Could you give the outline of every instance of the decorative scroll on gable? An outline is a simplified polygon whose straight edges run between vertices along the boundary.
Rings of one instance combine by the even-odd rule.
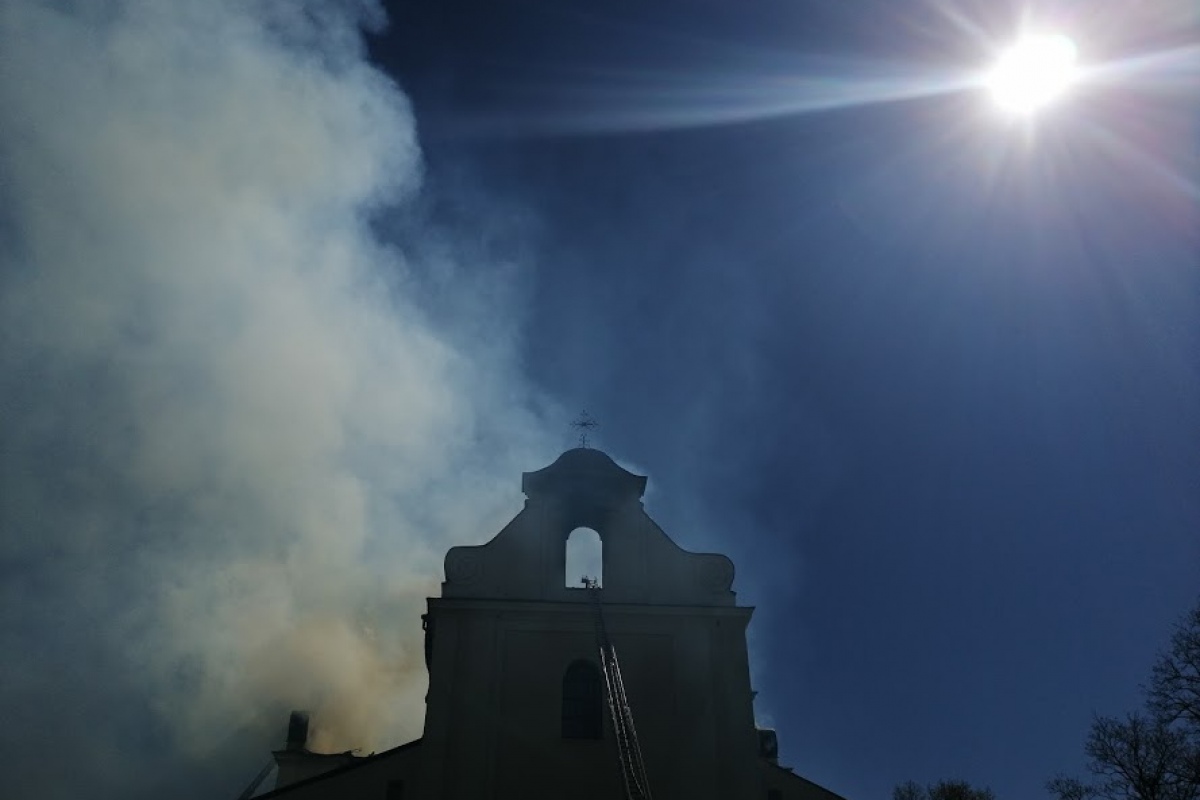
[[[565,451],[550,467],[524,474],[522,485],[527,498],[525,508],[486,545],[452,547],[445,558],[444,597],[587,602],[585,589],[563,587],[567,536],[578,527],[589,527],[599,534],[603,548],[604,602],[674,605],[734,605],[734,564],[724,555],[691,553],[677,546],[646,513],[641,502],[647,478],[626,471],[600,450],[581,448]]]

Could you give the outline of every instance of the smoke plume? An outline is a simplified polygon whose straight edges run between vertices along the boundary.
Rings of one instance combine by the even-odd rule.
[[[410,110],[401,91],[365,62],[359,27],[381,23],[381,13],[366,3],[122,0],[99,2],[14,0],[0,10],[0,408],[0,697],[6,721],[0,743],[23,796],[131,795],[137,748],[161,748],[203,759],[231,730],[273,731],[292,706],[313,711],[316,749],[381,748],[420,734],[424,677],[418,616],[425,596],[437,591],[441,557],[449,543],[483,540],[519,507],[518,474],[550,457],[534,404],[511,367],[509,308],[491,306],[486,325],[468,307],[430,317],[420,297],[424,266],[402,252],[454,253],[454,242],[382,243],[371,223],[419,197],[420,160]],[[443,265],[469,298],[488,294],[489,264]],[[70,752],[75,776],[62,775],[51,752]],[[149,742],[161,730],[171,744]]]

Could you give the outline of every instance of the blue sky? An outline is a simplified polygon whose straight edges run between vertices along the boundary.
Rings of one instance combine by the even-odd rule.
[[[372,51],[413,97],[435,191],[467,174],[498,203],[519,205],[538,219],[537,269],[527,286],[524,357],[530,379],[569,406],[586,408],[603,421],[599,444],[651,475],[650,511],[684,546],[720,548],[736,559],[741,600],[759,606],[751,637],[761,716],[778,726],[784,761],[848,797],[887,796],[896,782],[959,777],[992,787],[1000,797],[1038,797],[1048,776],[1078,769],[1090,715],[1129,709],[1171,622],[1194,600],[1197,581],[1198,286],[1191,102],[1181,89],[1196,77],[1167,56],[1142,73],[1118,66],[1030,125],[994,115],[978,90],[936,92],[973,77],[1023,25],[1051,24],[1078,38],[1084,56],[1114,64],[1183,47],[1192,34],[1184,7],[1127,3],[1031,5],[916,3],[478,3],[411,4]]]
[[[999,3],[581,2],[248,3],[199,0],[90,6],[19,0],[0,15],[0,106],[0,357],[0,530],[0,756],[21,797],[144,797],[184,785],[196,798],[238,793],[279,743],[288,709],[310,708],[321,745],[378,749],[419,735],[423,686],[418,616],[448,546],[487,540],[521,507],[519,472],[543,467],[574,440],[567,422],[585,407],[602,425],[593,442],[650,480],[646,508],[681,546],[730,554],[740,601],[757,607],[749,639],[760,720],[778,728],[783,762],[852,800],[886,796],[897,782],[963,778],[1008,798],[1041,796],[1046,778],[1079,769],[1090,716],[1133,708],[1153,657],[1200,586],[1200,270],[1197,266],[1194,17],[1184,2]],[[1032,124],[999,117],[971,81],[1017,29],[1040,22],[1074,35],[1092,79]]]

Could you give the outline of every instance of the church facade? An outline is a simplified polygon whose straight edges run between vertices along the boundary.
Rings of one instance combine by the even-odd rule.
[[[278,770],[276,790],[260,796],[294,799],[357,798],[364,800],[614,800],[652,796],[660,800],[842,800],[838,796],[778,765],[774,732],[756,729],[745,632],[753,609],[735,604],[733,563],[723,555],[684,552],[647,516],[641,501],[647,479],[624,470],[598,449],[578,448],[566,452],[549,467],[522,475],[526,507],[487,544],[449,549],[441,598],[429,598],[424,623],[429,686],[423,738],[368,758],[310,753],[305,747],[305,719],[294,716],[286,748],[275,753]],[[598,540],[597,576],[567,576],[568,542],[575,542],[582,528]],[[631,787],[621,768],[635,759],[645,784]],[[603,645],[608,642],[620,663],[608,663]],[[633,725],[624,727],[619,710],[627,705]]]

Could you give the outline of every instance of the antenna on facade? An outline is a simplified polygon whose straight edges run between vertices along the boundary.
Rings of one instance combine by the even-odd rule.
[[[570,423],[571,427],[577,430],[579,435],[579,448],[588,448],[588,433],[599,427],[599,422],[589,415],[587,411],[583,410],[576,419]]]

